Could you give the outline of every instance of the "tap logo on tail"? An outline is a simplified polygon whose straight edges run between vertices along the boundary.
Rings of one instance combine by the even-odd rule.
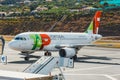
[[[97,11],[95,14],[95,15],[88,28],[86,32],[87,33],[94,34],[98,34],[98,30],[100,25],[100,17],[102,12],[101,11]]]

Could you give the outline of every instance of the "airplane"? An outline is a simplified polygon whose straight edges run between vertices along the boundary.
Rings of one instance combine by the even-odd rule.
[[[19,51],[24,54],[26,54],[25,60],[28,61],[30,57],[29,56],[30,53],[34,53],[36,51],[45,51],[44,55],[51,56],[51,51],[59,51],[59,53],[60,57],[73,58],[75,61],[77,58],[77,54],[78,50],[79,50],[84,46],[92,46],[94,41],[98,40],[98,39],[102,38],[102,35],[98,34],[98,30],[100,25],[100,17],[102,12],[101,11],[97,11],[95,14],[95,15],[93,19],[85,32],[81,33],[77,32],[27,32],[21,33],[15,36],[13,40],[8,43],[8,46],[12,49]]]

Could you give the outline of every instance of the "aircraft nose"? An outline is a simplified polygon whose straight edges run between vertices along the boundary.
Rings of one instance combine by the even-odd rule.
[[[12,41],[8,43],[8,46],[12,49],[16,50],[17,48],[17,46],[15,42],[13,41]]]

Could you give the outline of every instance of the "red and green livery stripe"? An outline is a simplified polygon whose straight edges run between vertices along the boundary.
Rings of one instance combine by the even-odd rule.
[[[30,38],[34,40],[34,44],[33,45],[32,50],[39,49],[45,48],[43,47],[49,45],[51,41],[50,37],[46,34],[32,34],[31,33]]]

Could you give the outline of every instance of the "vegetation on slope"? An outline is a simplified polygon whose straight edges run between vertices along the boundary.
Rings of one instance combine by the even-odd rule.
[[[0,20],[0,34],[9,35],[15,35],[22,32],[31,31],[48,31],[54,23],[58,21],[58,20],[54,18],[49,18],[48,20],[48,17],[40,18],[28,17],[30,18],[25,18],[9,19],[4,19]],[[94,15],[94,13],[90,14],[85,14],[81,15],[79,14],[72,15],[68,15],[67,18],[62,21],[58,23],[52,31],[63,32],[71,32],[69,31],[76,32],[84,32],[88,26]],[[110,10],[112,11],[107,11],[103,12],[101,19],[101,21],[99,33],[103,35],[104,36],[120,36],[120,11],[118,10]],[[61,17],[62,16],[57,17],[60,19]]]

